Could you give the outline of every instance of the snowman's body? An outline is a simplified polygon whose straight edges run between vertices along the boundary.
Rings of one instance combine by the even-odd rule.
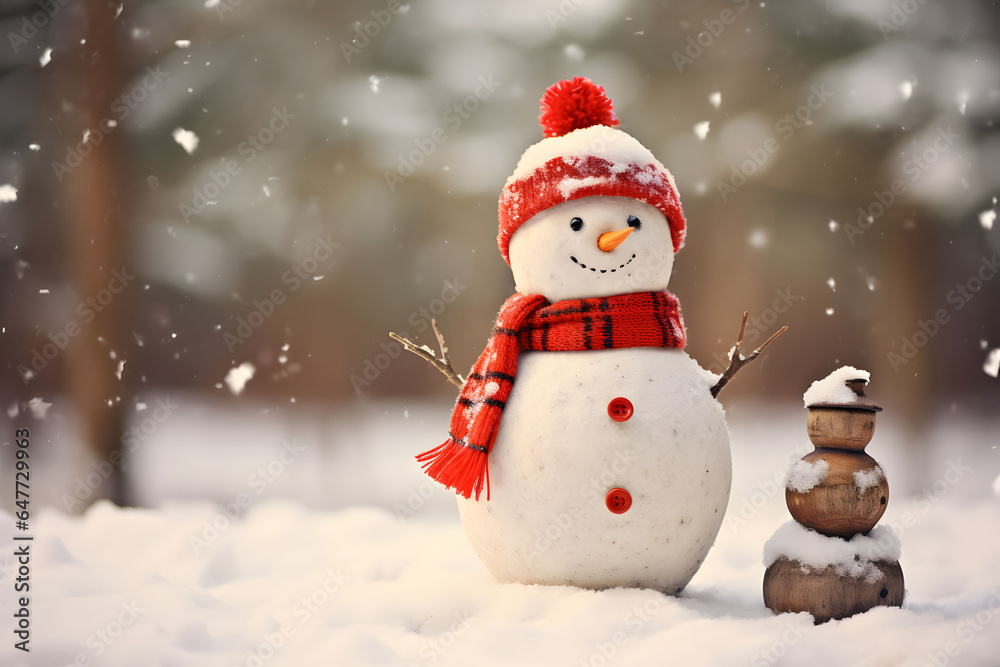
[[[628,348],[581,352],[521,352],[515,385],[507,401],[495,447],[490,457],[490,500],[459,500],[460,515],[470,541],[488,569],[499,581],[588,587],[641,586],[676,594],[690,581],[704,559],[720,528],[730,492],[731,462],[729,436],[722,407],[709,393],[715,379],[680,349]],[[613,488],[626,489],[633,505],[623,514],[614,514],[606,505],[606,493]],[[620,423],[608,417],[608,403],[619,396],[629,399],[635,409],[629,419]]]
[[[717,534],[727,505],[731,481],[730,442],[723,409],[709,391],[717,379],[679,348],[629,348],[564,352],[525,351],[519,355],[515,382],[506,402],[497,438],[489,459],[490,499],[458,500],[467,535],[487,567],[501,581],[592,587],[641,586],[678,594],[698,570]],[[588,197],[549,208],[519,228],[510,244],[511,267],[519,292],[543,294],[550,302],[627,292],[666,290],[673,264],[670,230],[664,216],[652,206],[624,197]],[[606,496],[612,489],[625,489],[633,504],[619,515],[609,509]],[[609,403],[616,398],[627,398],[634,408],[630,418],[619,422],[609,416]],[[632,224],[634,230],[609,251],[597,247],[601,236]]]

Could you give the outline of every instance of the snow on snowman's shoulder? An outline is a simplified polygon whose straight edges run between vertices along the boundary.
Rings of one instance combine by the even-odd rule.
[[[796,461],[789,469],[785,487],[800,493],[806,493],[826,479],[829,469],[829,465],[825,459],[819,459],[814,464],[804,460]]]
[[[700,392],[704,384],[704,390],[708,391],[718,382],[722,375],[706,369],[694,358],[689,355],[683,350],[671,350],[668,356],[663,357],[656,353],[657,358],[668,359],[673,372],[684,372],[687,378],[683,385]],[[657,349],[655,348],[636,348],[640,349]]]
[[[857,402],[858,397],[847,384],[851,380],[863,380],[867,383],[870,379],[870,372],[849,366],[844,366],[834,371],[824,378],[813,382],[803,396],[804,406],[808,408],[812,405],[825,403],[832,404],[849,404]]]
[[[868,583],[874,583],[884,575],[872,563],[882,561],[889,562],[898,561],[901,551],[899,539],[891,527],[879,525],[873,528],[868,535],[857,534],[849,540],[824,535],[790,520],[780,527],[764,545],[763,554],[763,565],[769,567],[780,558],[797,561],[805,571],[818,570],[833,566],[838,575],[864,579]]]

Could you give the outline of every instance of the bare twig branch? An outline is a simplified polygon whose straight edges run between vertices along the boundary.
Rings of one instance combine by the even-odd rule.
[[[403,345],[404,349],[424,359],[447,377],[452,384],[459,388],[463,387],[465,379],[453,369],[445,340],[438,328],[436,320],[432,319],[431,324],[440,349],[440,357],[430,348],[425,345],[419,345],[393,332],[389,332],[389,336]]]
[[[738,339],[733,349],[731,358],[730,365],[716,384],[711,389],[711,393],[713,397],[717,397],[722,388],[726,386],[736,373],[744,366],[757,358],[763,350],[788,329],[788,327],[784,326],[776,332],[761,345],[746,357],[743,357],[740,352],[742,344],[749,312],[745,311],[743,317]]]

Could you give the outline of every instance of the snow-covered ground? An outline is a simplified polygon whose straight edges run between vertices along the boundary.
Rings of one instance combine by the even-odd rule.
[[[892,494],[883,523],[900,533],[907,594],[903,609],[880,608],[853,618],[815,627],[807,614],[775,616],[762,605],[763,544],[788,517],[781,486],[787,466],[808,450],[804,410],[735,405],[728,412],[733,441],[734,483],[727,519],[703,567],[679,599],[637,589],[594,590],[495,584],[464,538],[452,497],[422,477],[411,456],[444,437],[449,405],[371,404],[309,419],[227,413],[175,396],[179,408],[138,444],[132,466],[141,501],[157,509],[120,509],[102,501],[77,518],[55,507],[33,514],[31,553],[31,654],[14,651],[14,542],[4,537],[0,605],[3,665],[191,666],[334,665],[811,665],[1000,665],[1000,497],[994,487],[1000,470],[1000,426],[958,415],[937,420],[924,434],[932,448],[915,458],[910,434],[884,412],[868,450],[884,469]],[[0,513],[0,525],[13,526],[14,517]]]

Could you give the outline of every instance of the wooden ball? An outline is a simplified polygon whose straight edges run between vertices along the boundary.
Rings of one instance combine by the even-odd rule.
[[[807,434],[813,444],[818,447],[830,447],[853,450],[863,450],[872,439],[875,427],[876,413],[872,411],[830,408],[808,408],[807,413]]]
[[[763,584],[763,594],[765,605],[775,613],[796,612],[807,612],[813,615],[816,625],[832,619],[840,619],[864,612],[877,606],[901,606],[904,595],[904,582],[903,573],[898,561],[878,561],[871,563],[884,575],[878,580],[869,584],[865,579],[839,575],[832,565],[820,570],[804,571],[798,561],[779,558],[765,572]]]
[[[874,485],[860,493],[854,476],[855,472],[870,470],[877,465],[876,461],[865,453],[823,448],[818,448],[801,459],[814,465],[821,459],[827,461],[828,471],[825,480],[804,494],[786,487],[786,504],[795,521],[826,535],[848,538],[858,533],[867,534],[878,522],[885,512],[889,496],[888,483],[884,476]]]

